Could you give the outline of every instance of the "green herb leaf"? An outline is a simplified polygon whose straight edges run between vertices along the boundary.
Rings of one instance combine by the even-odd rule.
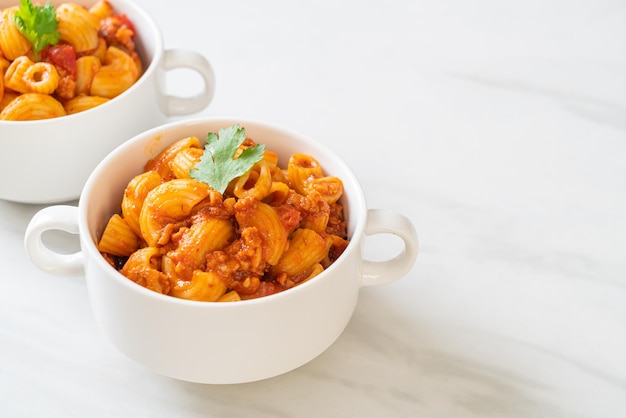
[[[196,164],[195,169],[190,170],[190,176],[209,185],[215,190],[223,194],[230,182],[234,179],[241,176],[247,172],[259,161],[263,158],[265,146],[259,144],[246,148],[235,159],[235,154],[246,138],[245,129],[236,124],[224,129],[220,129],[218,133],[208,133],[204,153],[200,161]]]
[[[15,22],[18,29],[29,41],[33,48],[35,59],[39,61],[39,52],[48,45],[54,45],[58,43],[61,35],[58,31],[58,22],[56,18],[56,9],[51,5],[49,1],[43,6],[34,6],[30,0],[20,0],[20,7],[15,14]]]

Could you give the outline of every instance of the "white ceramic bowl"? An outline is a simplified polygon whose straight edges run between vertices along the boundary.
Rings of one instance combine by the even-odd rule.
[[[413,223],[403,215],[384,209],[368,209],[362,189],[355,175],[337,155],[316,141],[286,129],[248,120],[224,119],[196,119],[167,124],[138,135],[119,147],[99,164],[87,182],[77,207],[60,205],[44,208],[32,218],[25,235],[25,246],[30,259],[42,270],[57,275],[85,274],[89,298],[96,319],[113,344],[130,358],[161,374],[188,381],[219,384],[249,382],[282,374],[307,363],[328,348],[341,334],[353,314],[361,287],[387,283],[405,276],[414,265],[419,247]],[[299,286],[270,296],[235,302],[195,302],[164,295],[147,289],[127,279],[108,264],[97,250],[96,243],[109,217],[119,210],[124,189],[131,178],[142,172],[145,162],[171,143],[193,134],[200,138],[236,123],[245,128],[247,135],[279,155],[279,166],[283,167],[292,153],[306,153],[316,157],[328,175],[340,177],[344,184],[344,194],[341,201],[347,218],[350,243],[342,255],[325,271]],[[393,234],[404,240],[404,251],[388,261],[370,261],[363,258],[361,248],[366,235]],[[80,234],[81,252],[69,255],[56,253],[43,245],[42,234],[53,229]]]
[[[137,33],[136,45],[144,63],[144,73],[132,87],[111,101],[92,109],[76,114],[52,119],[33,121],[0,121],[0,199],[24,203],[58,203],[78,198],[86,180],[94,168],[107,154],[124,141],[141,132],[167,122],[171,116],[192,114],[206,108],[212,99],[214,91],[214,76],[212,68],[206,58],[197,52],[179,49],[164,50],[161,32],[151,17],[130,0],[109,0],[118,13],[125,13],[135,25]],[[175,97],[166,95],[165,72],[177,68],[185,68],[197,72],[204,83],[197,86],[198,93],[192,97]],[[20,4],[18,0],[0,0],[0,9]],[[91,6],[97,0],[72,0],[77,4]],[[52,0],[52,4],[56,6],[66,1]]]

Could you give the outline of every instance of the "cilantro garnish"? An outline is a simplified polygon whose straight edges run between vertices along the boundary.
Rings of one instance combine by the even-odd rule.
[[[61,35],[58,31],[58,22],[56,18],[56,9],[51,5],[49,1],[43,6],[34,6],[30,0],[20,0],[20,7],[15,14],[15,22],[18,29],[31,43],[36,60],[39,61],[39,52],[48,45],[54,45],[58,43]]]
[[[243,175],[248,171],[259,161],[263,158],[265,146],[259,144],[246,148],[235,158],[237,151],[246,138],[245,129],[236,124],[224,129],[220,129],[218,133],[208,133],[206,141],[204,153],[200,160],[190,172],[191,177],[207,184],[217,191],[223,194],[231,180]]]

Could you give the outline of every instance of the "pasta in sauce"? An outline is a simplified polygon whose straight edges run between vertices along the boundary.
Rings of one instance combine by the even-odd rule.
[[[135,49],[135,29],[133,23],[123,14],[118,14],[109,2],[101,0],[89,8],[71,3],[64,3],[55,8],[60,42],[42,49],[37,59],[29,42],[16,27],[15,14],[19,7],[15,6],[0,10],[0,120],[20,121],[53,118],[80,112],[105,103],[125,91],[137,81],[142,72],[143,64]]]
[[[262,159],[243,175],[232,180],[223,195],[204,183],[190,177],[189,173],[203,154],[202,142],[194,136],[178,140],[145,165],[145,171],[131,179],[124,191],[120,212],[111,216],[98,243],[98,249],[108,262],[129,279],[153,291],[180,298],[201,301],[232,301],[262,297],[294,287],[316,276],[335,261],[348,245],[347,228],[342,205],[338,202],[343,193],[343,184],[339,178],[326,175],[318,161],[312,155],[292,154],[285,168],[279,166],[277,153],[265,149]],[[256,143],[248,137],[239,148],[252,146]]]

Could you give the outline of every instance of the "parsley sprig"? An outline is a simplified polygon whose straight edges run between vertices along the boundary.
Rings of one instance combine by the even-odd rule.
[[[58,22],[56,18],[56,9],[51,5],[49,1],[43,6],[36,6],[29,0],[20,0],[20,8],[16,11],[14,19],[18,29],[28,40],[32,45],[35,58],[38,62],[40,52],[48,45],[54,45],[58,43],[60,38],[60,34],[58,30]]]
[[[218,133],[209,132],[207,135],[204,153],[200,160],[190,172],[191,177],[207,184],[217,191],[223,194],[231,181],[247,172],[259,161],[263,158],[265,146],[260,144],[244,148],[240,154],[235,157],[239,148],[246,138],[245,129],[236,124],[224,129],[220,129]]]

